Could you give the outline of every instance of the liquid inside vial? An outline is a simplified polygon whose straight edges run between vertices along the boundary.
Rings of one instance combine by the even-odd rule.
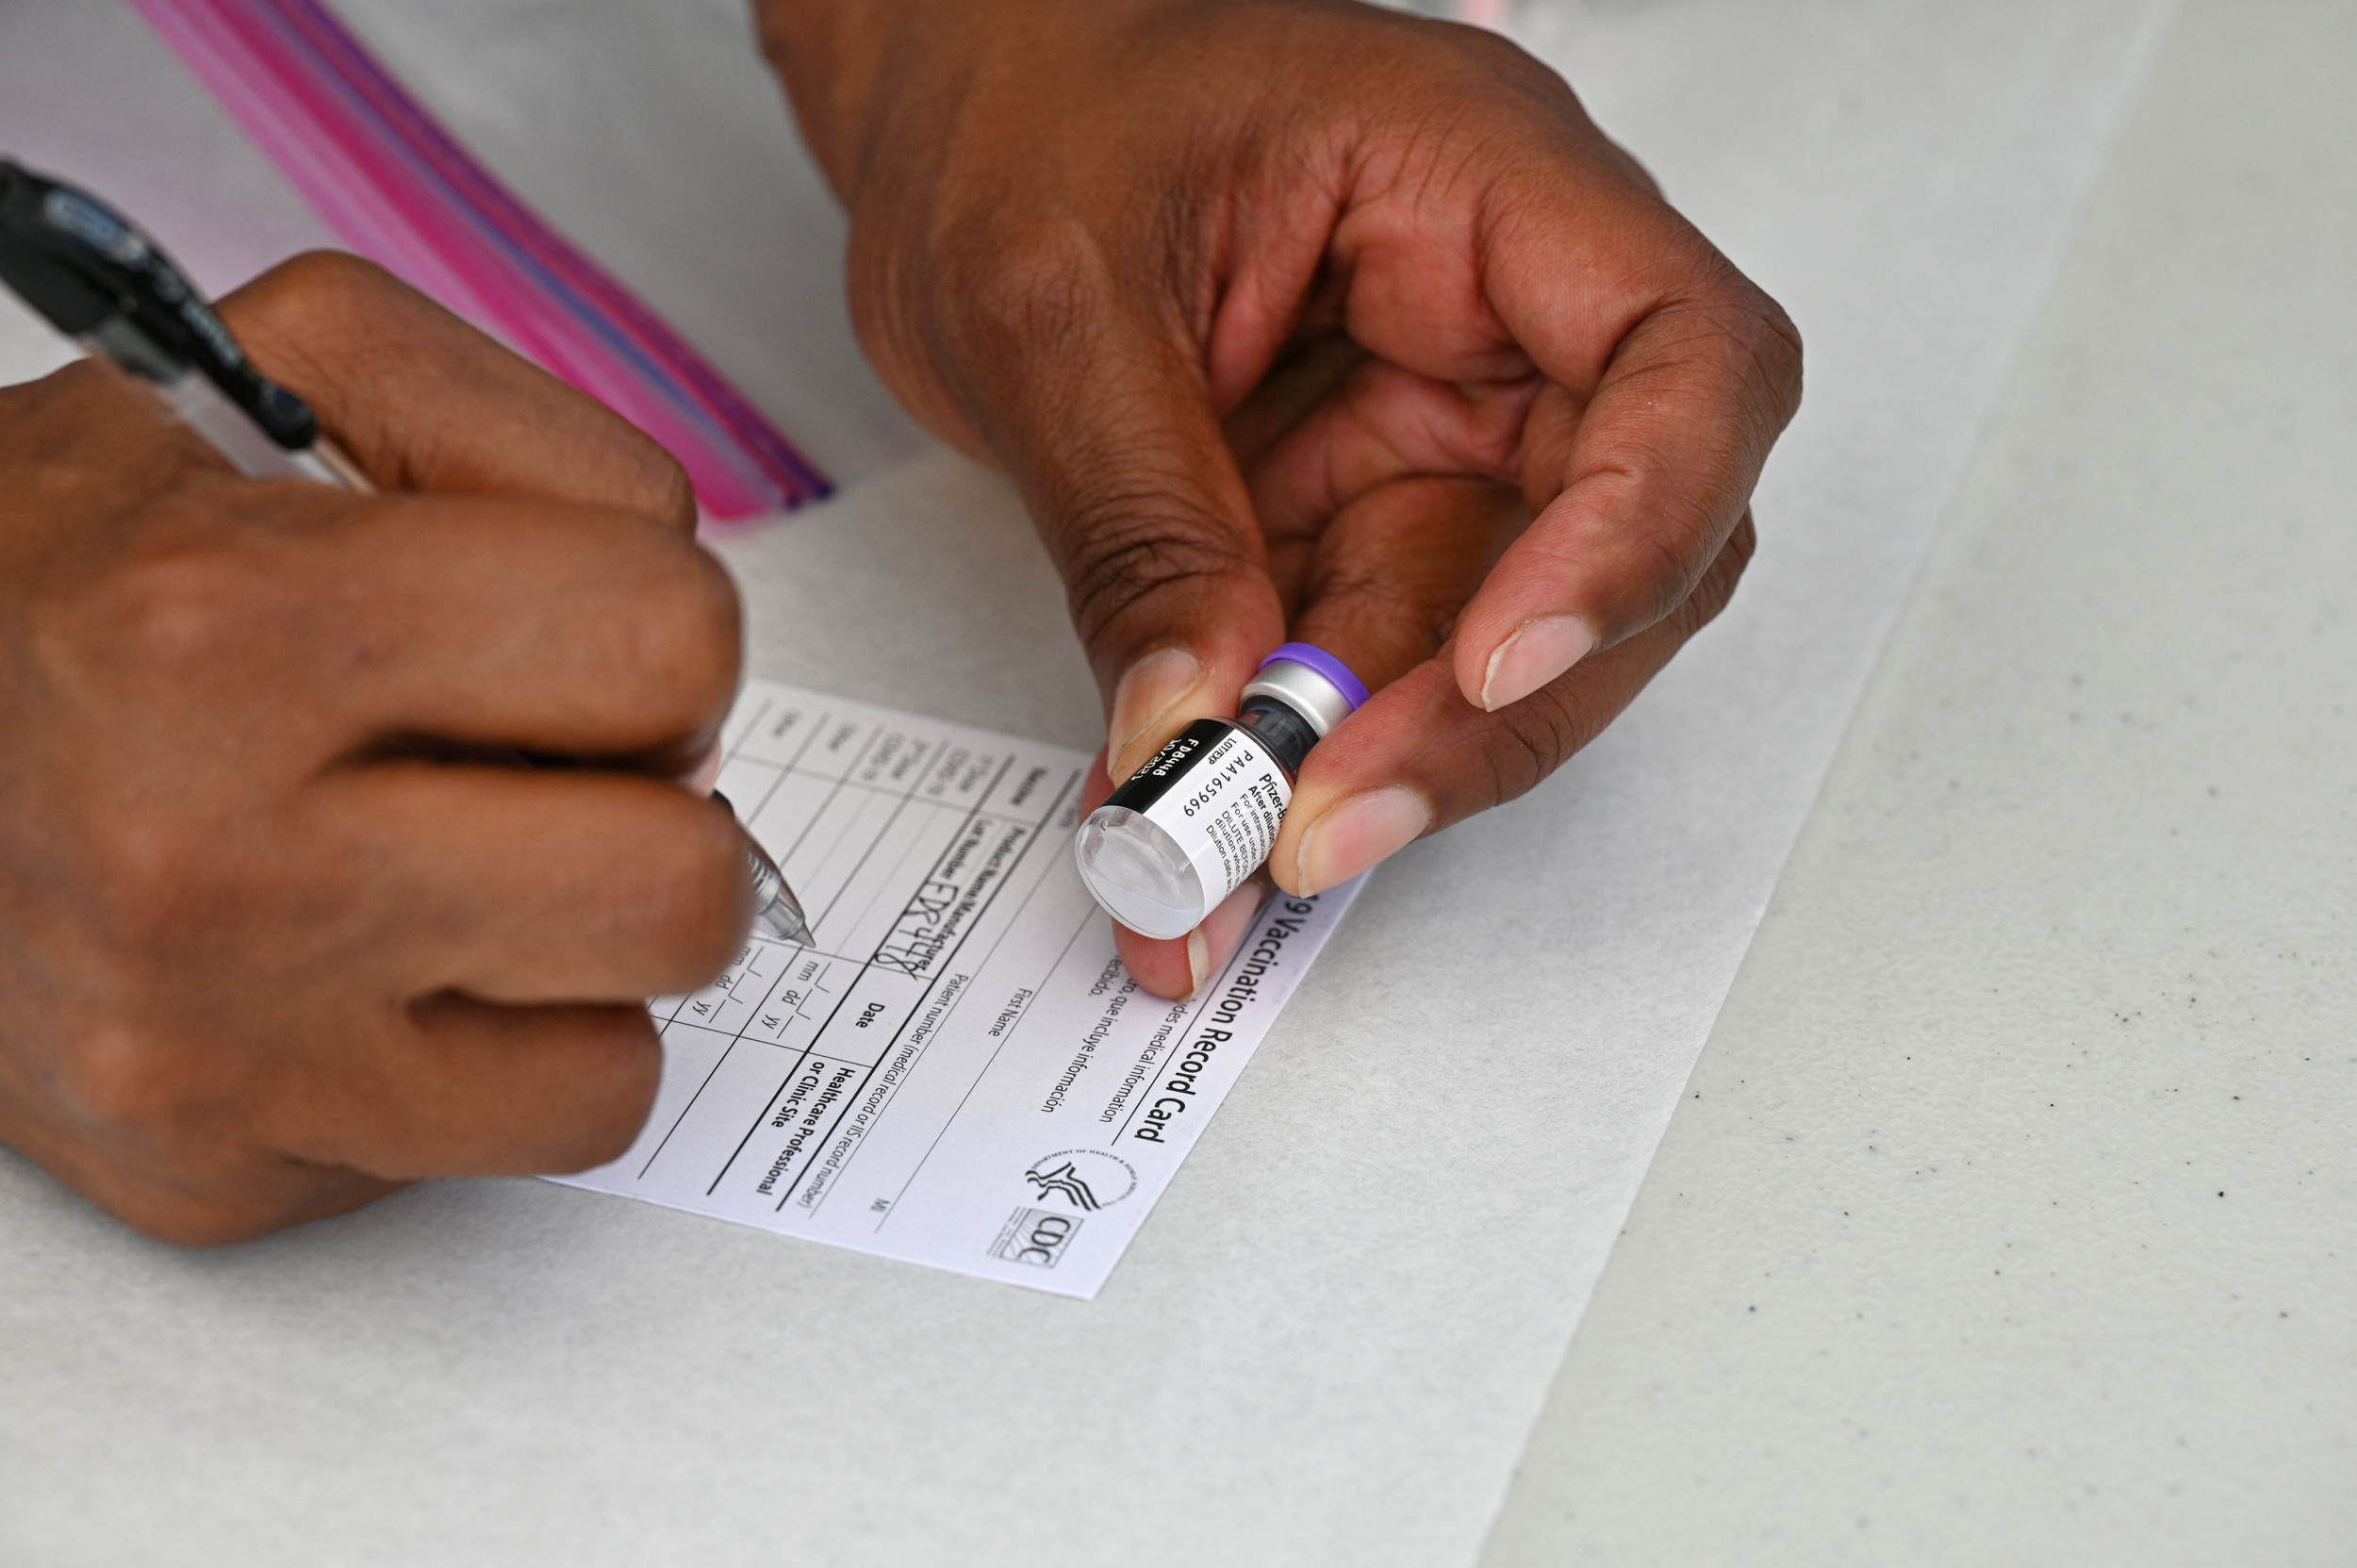
[[[1126,807],[1109,805],[1091,815],[1081,827],[1078,853],[1082,873],[1094,896],[1120,923],[1150,936],[1183,936],[1199,923],[1207,900],[1201,878],[1174,837],[1143,814]]]

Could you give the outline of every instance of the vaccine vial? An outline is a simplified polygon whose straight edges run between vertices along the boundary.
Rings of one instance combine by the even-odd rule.
[[[1237,720],[1200,719],[1181,731],[1081,823],[1077,843],[1079,869],[1092,895],[1118,922],[1146,936],[1168,939],[1185,936],[1261,865],[1273,847],[1301,766],[1311,747],[1369,698],[1366,688],[1342,662],[1312,645],[1288,642],[1269,656],[1243,693]]]

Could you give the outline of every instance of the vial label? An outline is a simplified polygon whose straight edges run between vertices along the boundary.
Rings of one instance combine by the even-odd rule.
[[[1188,857],[1206,888],[1208,912],[1256,871],[1270,853],[1291,798],[1291,784],[1274,757],[1249,733],[1223,720],[1202,719],[1189,725],[1113,795],[1107,804],[1132,810],[1164,831]]]

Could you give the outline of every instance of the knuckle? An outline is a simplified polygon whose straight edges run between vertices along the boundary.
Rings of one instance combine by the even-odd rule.
[[[158,953],[191,931],[206,930],[205,908],[212,883],[209,868],[212,835],[192,832],[172,814],[115,811],[91,829],[77,848],[82,851],[82,877],[89,906],[102,929],[125,954]]]
[[[683,801],[697,819],[692,827],[671,835],[667,850],[649,857],[650,882],[640,904],[648,915],[647,949],[658,958],[672,987],[694,988],[721,971],[743,947],[751,889],[738,831],[730,816],[716,806]]]
[[[1488,809],[1521,797],[1546,780],[1601,731],[1608,713],[1599,710],[1582,671],[1577,668],[1496,715],[1496,721],[1485,729],[1477,754],[1490,794],[1477,809]]]
[[[665,449],[649,438],[641,437],[637,449],[643,474],[640,482],[643,491],[642,510],[686,533],[693,530],[698,517],[698,500],[693,482],[684,467]]]
[[[223,303],[240,329],[274,336],[325,326],[341,333],[346,322],[404,287],[378,265],[343,251],[322,250],[299,254],[269,271]]]
[[[242,1131],[234,1096],[219,1087],[221,1075],[196,1061],[190,1041],[120,1025],[85,1030],[44,1071],[45,1090],[61,1126],[74,1128],[74,1153],[53,1168],[101,1209],[151,1239],[185,1246],[215,1246],[247,1241],[293,1222],[306,1182],[282,1164],[258,1155]]]
[[[1717,343],[1758,406],[1759,417],[1772,432],[1781,430],[1797,412],[1802,396],[1805,346],[1798,328],[1782,305],[1727,263],[1723,264],[1727,287],[1710,303],[1705,335]]]
[[[1492,794],[1484,808],[1515,800],[1542,783],[1576,750],[1577,740],[1560,701],[1551,692],[1541,690],[1506,713],[1506,722],[1495,727],[1482,753]]]
[[[1764,418],[1772,431],[1781,431],[1798,412],[1803,394],[1805,350],[1798,329],[1776,301],[1754,289],[1754,301],[1742,337],[1747,361],[1753,371],[1752,384],[1758,388]]]
[[[147,687],[196,685],[215,679],[225,667],[239,663],[270,618],[267,593],[246,551],[210,541],[155,545],[119,562],[87,601],[64,607],[56,639],[72,647],[72,661],[89,672],[109,665]]]
[[[1589,546],[1587,558],[1558,557],[1565,570],[1586,570],[1594,586],[1594,607],[1607,630],[1607,641],[1619,642],[1676,614],[1709,567],[1713,546],[1731,527],[1717,497],[1680,484],[1650,485],[1640,483],[1630,487],[1629,520]],[[1656,446],[1636,451],[1631,470],[1647,476],[1671,471],[1676,458]]]
[[[603,1008],[584,1019],[577,1042],[575,1079],[592,1090],[545,1157],[552,1174],[569,1174],[609,1164],[628,1151],[644,1125],[659,1085],[662,1057],[658,1034],[642,1008]]]
[[[1170,488],[1152,484],[1152,474],[1130,466],[1131,487],[1103,487],[1062,510],[1065,521],[1068,602],[1083,641],[1092,642],[1146,601],[1253,573],[1259,566],[1242,542],[1204,512],[1184,506]]]
[[[336,303],[348,305],[356,297],[379,293],[401,287],[381,267],[347,251],[325,249],[298,254],[270,274],[290,289],[310,294],[337,296]]]
[[[1679,609],[1683,635],[1690,636],[1716,619],[1729,604],[1756,549],[1756,531],[1748,512]]]
[[[1109,295],[1110,266],[1096,238],[1079,223],[1048,214],[1014,222],[997,212],[981,218],[964,218],[936,242],[934,254],[952,257],[949,299],[963,302],[955,319],[960,335],[980,339],[972,345],[985,354],[1012,345],[1067,343]]]
[[[1803,387],[1804,346],[1798,329],[1782,306],[1714,252],[1699,273],[1689,273],[1678,283],[1676,298],[1655,320],[1663,346],[1688,366],[1707,366],[1717,379],[1737,388],[1747,418],[1757,422],[1759,431],[1730,432],[1729,454],[1759,444],[1759,437],[1772,437],[1798,411]]]
[[[1636,576],[1649,587],[1640,627],[1655,625],[1675,614],[1689,599],[1708,564],[1696,561],[1693,551],[1715,532],[1713,520],[1698,505],[1676,519],[1671,532],[1642,532],[1632,543],[1641,555]]]
[[[1701,361],[1722,366],[1729,377],[1758,396],[1765,389],[1772,404],[1778,401],[1789,378],[1782,367],[1789,346],[1749,304],[1716,305],[1687,329],[1679,345]]]
[[[1802,388],[1806,347],[1798,326],[1778,302],[1755,287],[1751,289],[1754,303],[1755,341],[1759,357],[1772,371],[1772,383],[1788,396],[1796,408]]]
[[[173,1145],[198,1117],[206,1097],[190,1053],[133,1026],[116,1025],[91,1028],[81,1034],[53,1069],[55,1093],[69,1114],[83,1124],[117,1136],[129,1133],[150,1147]]]
[[[629,641],[622,651],[622,667],[641,671],[666,691],[683,694],[700,712],[726,701],[735,687],[741,652],[741,603],[733,580],[716,559],[690,542],[679,539],[643,570],[632,615],[617,618],[616,630]]]

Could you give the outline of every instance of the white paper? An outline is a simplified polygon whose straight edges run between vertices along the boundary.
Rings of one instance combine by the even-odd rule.
[[[170,1276],[142,1253],[91,1264],[90,1231],[41,1210],[35,1178],[11,1185],[12,1251],[55,1292],[21,1301],[25,1482],[3,1500],[53,1517],[58,1543],[144,1508],[150,1558],[199,1539],[246,1561],[307,1562],[360,1539],[392,1560],[484,1560],[481,1541],[596,1564],[644,1558],[651,1543],[720,1562],[777,1554],[844,1563],[1470,1562],[1921,550],[1948,498],[2162,5],[2155,0],[1526,0],[1515,25],[1728,253],[1789,306],[1809,340],[1809,395],[1759,494],[1762,550],[1734,604],[1607,735],[1534,795],[1409,850],[1371,885],[1107,1291],[1086,1307],[638,1213],[536,1184],[439,1186],[234,1261],[237,1289]],[[598,204],[640,250],[584,236],[802,438],[801,408],[747,371],[801,381],[791,336],[809,318],[840,323],[835,228],[813,224],[792,267],[739,266],[726,228],[668,257],[655,242],[677,192],[745,216],[748,257],[770,257],[784,208],[760,205],[788,136],[781,115],[758,160],[695,157],[717,122],[770,90],[742,62],[613,138],[642,178],[569,176],[564,162],[656,14],[717,60],[744,12],[718,0],[354,0],[345,13],[458,125],[522,190],[570,225]],[[722,547],[745,586],[755,670],[1083,746],[1102,738],[1094,685],[1064,627],[1061,591],[1003,486],[936,456]],[[43,104],[45,144],[78,112],[102,151],[124,52],[10,57],[22,23],[112,10],[77,0],[0,5],[0,140]],[[124,1429],[158,1409],[158,1387],[185,1403],[134,1480],[106,1481]],[[779,1474],[824,1472],[829,1507],[777,1513]],[[874,379],[854,364],[810,396],[866,408]],[[599,73],[569,107],[559,50],[593,52]],[[360,1435],[319,1416],[359,1398],[379,1413]],[[288,1531],[268,1499],[304,1496],[307,1527]],[[791,1368],[788,1400],[746,1366]]]
[[[704,990],[654,1002],[667,1060],[653,1113],[628,1154],[568,1182],[792,1235],[1073,1296],[1095,1296],[1357,892],[1356,882],[1314,899],[1274,898],[1227,968],[1189,1001],[1170,1002],[1139,989],[1115,954],[1110,924],[1081,884],[1071,851],[1086,754],[767,683],[753,683],[730,718],[719,786],[783,870],[813,927],[812,946],[756,939]]]

